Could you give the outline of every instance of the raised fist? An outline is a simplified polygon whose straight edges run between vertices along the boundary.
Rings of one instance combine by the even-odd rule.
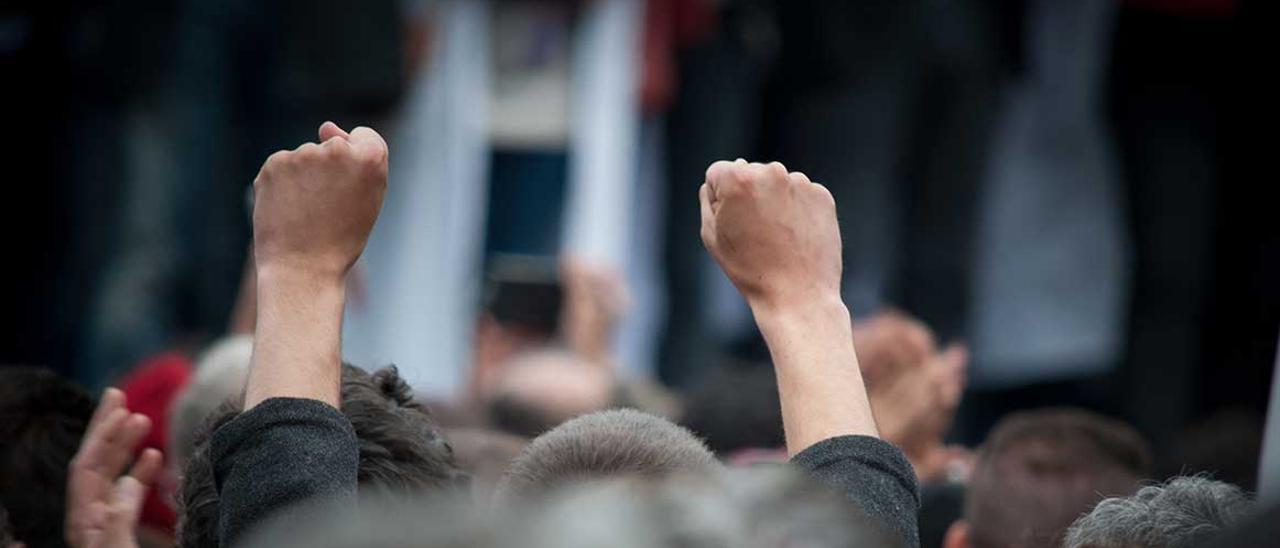
[[[254,182],[255,202],[253,214],[255,260],[260,273],[278,269],[290,269],[308,274],[342,279],[362,252],[382,204],[387,182],[388,151],[386,143],[378,133],[366,127],[358,127],[349,134],[328,121],[319,130],[321,144],[307,143],[293,150],[276,152],[267,159]]]
[[[838,299],[841,274],[841,243],[833,198],[826,188],[810,181],[802,172],[788,172],[781,163],[759,164],[739,160],[735,162],[720,161],[710,165],[700,192],[702,219],[701,235],[705,245],[727,275],[752,306],[781,306],[831,298]]]

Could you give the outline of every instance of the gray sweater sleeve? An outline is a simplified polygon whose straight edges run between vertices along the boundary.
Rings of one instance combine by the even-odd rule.
[[[885,526],[887,530],[897,533],[908,547],[918,547],[917,513],[919,506],[919,490],[913,468],[898,448],[875,437],[851,435],[831,438],[809,447],[792,458],[792,463],[808,471],[820,481],[839,492],[844,493],[854,503],[865,511],[872,520]]]
[[[293,398],[271,398],[219,428],[212,437],[211,448],[216,483],[220,499],[219,537],[221,546],[231,546],[247,532],[279,511],[302,501],[321,498],[354,506],[359,459],[358,444],[353,427],[345,416],[332,406],[316,400]]]

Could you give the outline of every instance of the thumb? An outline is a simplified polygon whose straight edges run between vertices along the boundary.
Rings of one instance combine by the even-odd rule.
[[[331,121],[326,121],[319,127],[319,139],[321,143],[335,137],[339,137],[349,141],[350,136],[347,132]]]

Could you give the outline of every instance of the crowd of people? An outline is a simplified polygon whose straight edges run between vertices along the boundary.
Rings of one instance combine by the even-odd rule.
[[[471,388],[460,402],[418,397],[393,366],[367,370],[344,361],[342,327],[352,273],[383,206],[393,154],[379,134],[366,126],[345,130],[327,121],[316,140],[267,157],[254,183],[252,260],[238,307],[239,330],[207,349],[192,369],[179,368],[162,355],[147,361],[98,397],[48,369],[10,367],[0,372],[0,546],[97,548],[139,546],[701,547],[882,546],[1129,548],[1267,545],[1280,519],[1239,487],[1204,475],[1157,478],[1146,442],[1131,426],[1081,409],[1050,408],[1007,414],[976,449],[950,444],[946,437],[965,391],[966,348],[939,344],[930,328],[902,311],[855,319],[841,296],[844,257],[836,201],[825,186],[777,162],[719,161],[708,167],[698,193],[702,243],[746,303],[764,341],[769,368],[727,364],[682,394],[617,376],[598,332],[619,298],[606,282],[570,264],[561,343],[520,343],[520,334],[494,334],[491,361],[477,360]]]

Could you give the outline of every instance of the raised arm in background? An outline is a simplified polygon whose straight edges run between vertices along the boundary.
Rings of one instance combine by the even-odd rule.
[[[387,184],[387,146],[375,131],[362,127],[348,133],[328,122],[319,131],[321,144],[307,143],[291,151],[279,151],[267,159],[254,183],[254,258],[256,269],[257,309],[253,353],[245,393],[244,412],[218,429],[209,442],[219,500],[218,538],[221,545],[232,546],[265,519],[304,500],[320,500],[343,507],[354,503],[359,459],[359,446],[351,423],[339,412],[341,381],[341,330],[347,274],[363,250],[380,209]]]
[[[827,189],[798,172],[788,172],[781,163],[762,164],[740,161],[711,164],[700,192],[703,242],[748,303],[770,349],[777,373],[788,452],[793,456],[819,441],[843,435],[879,436],[854,351],[850,314],[840,297],[841,243],[833,198]]]
[[[833,198],[826,188],[776,162],[767,165],[740,161],[713,163],[700,190],[703,241],[718,263],[746,299],[771,352],[777,378],[786,442],[791,462],[859,506],[873,520],[899,535],[905,546],[919,546],[916,515],[919,503],[917,479],[902,451],[880,439],[854,348],[850,314],[840,298],[841,242]]]
[[[137,527],[147,491],[155,481],[162,465],[161,453],[154,449],[146,449],[134,460],[134,449],[151,428],[151,422],[145,415],[128,412],[124,392],[110,387],[104,394],[91,419],[76,455],[69,465],[65,526],[66,544],[75,548],[133,548],[138,546]]]
[[[385,141],[372,129],[361,127],[348,134],[330,122],[320,127],[321,144],[307,143],[291,151],[279,151],[267,159],[255,181],[254,232],[254,258],[257,271],[258,304],[252,363],[246,390],[245,407],[246,411],[272,396],[314,399],[337,407],[341,373],[340,339],[347,273],[362,252],[380,210],[387,183],[388,150]]]

